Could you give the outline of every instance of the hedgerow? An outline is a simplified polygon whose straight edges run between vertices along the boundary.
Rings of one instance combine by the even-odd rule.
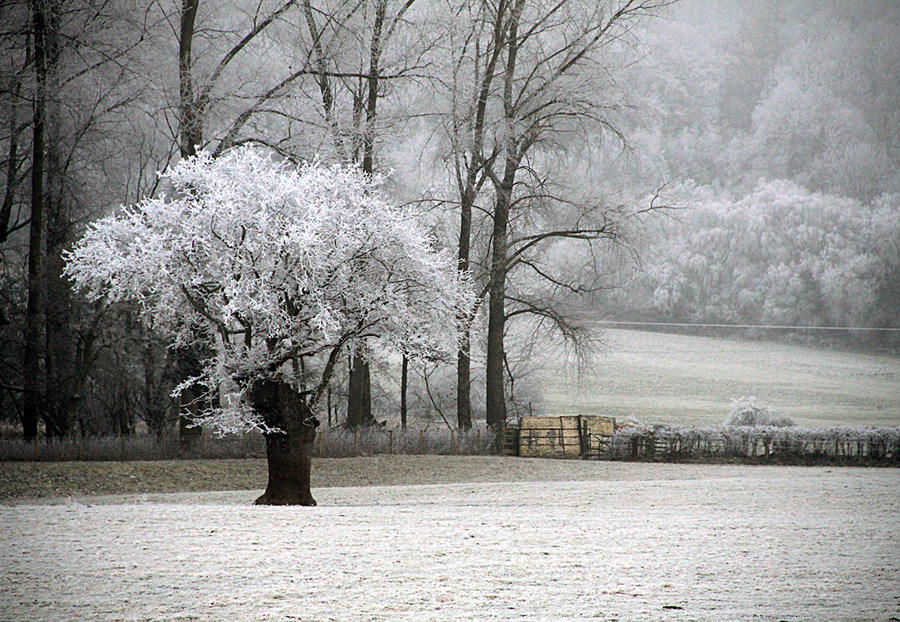
[[[792,462],[900,463],[900,427],[855,427],[845,426],[817,429],[794,426],[758,425],[742,425],[691,427],[656,425],[644,425],[619,428],[611,442],[608,456],[612,459],[625,460],[659,459],[664,460],[742,459],[756,461]]]

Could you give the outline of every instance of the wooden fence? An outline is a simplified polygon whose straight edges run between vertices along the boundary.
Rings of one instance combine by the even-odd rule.
[[[520,426],[506,430],[504,437],[503,454],[527,457],[556,458],[597,458],[605,454],[615,431],[615,418],[599,416],[565,415],[558,416],[523,417]]]

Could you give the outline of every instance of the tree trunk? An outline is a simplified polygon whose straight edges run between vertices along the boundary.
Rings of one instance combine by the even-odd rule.
[[[490,277],[486,372],[486,421],[489,426],[495,427],[505,423],[506,415],[505,393],[503,375],[505,316],[505,265],[497,266],[499,258],[495,249],[494,263]],[[505,252],[501,253],[505,262]],[[495,236],[495,248],[498,242]],[[503,243],[505,248],[505,238]]]
[[[253,382],[247,396],[253,409],[261,415],[266,425],[277,430],[265,433],[268,468],[268,483],[264,494],[254,502],[258,505],[317,505],[310,491],[311,460],[318,421],[297,391],[286,382],[278,380],[258,380]]]
[[[58,151],[52,141],[46,149],[45,160],[44,239],[45,249],[43,272],[43,288],[45,321],[44,336],[45,346],[44,363],[45,393],[42,417],[47,437],[63,437],[68,435],[71,427],[75,398],[80,392],[79,380],[90,371],[80,369],[77,355],[78,343],[85,334],[75,319],[71,282],[65,275],[63,254],[72,235],[73,224],[59,177],[60,168]],[[91,359],[87,358],[83,362],[90,363]]]
[[[471,319],[467,317],[464,320],[464,333],[461,338],[457,361],[457,423],[459,429],[467,430],[472,428],[471,393],[471,363],[470,359],[471,347],[470,343],[471,325]],[[465,274],[470,268],[470,256],[472,217],[472,206],[474,202],[475,190],[475,180],[470,168],[467,185],[461,201],[461,216],[458,252],[458,269]]]
[[[471,400],[471,368],[470,353],[471,349],[469,341],[468,326],[466,332],[462,337],[457,359],[457,420],[458,428],[464,430],[468,430],[472,428],[473,423],[472,419]]]
[[[346,425],[351,428],[374,424],[375,420],[372,414],[371,401],[371,386],[369,365],[362,356],[355,354],[353,358],[349,376],[347,420]]]
[[[505,297],[508,266],[508,228],[516,177],[523,155],[514,131],[518,118],[513,86],[519,48],[518,33],[519,20],[525,7],[525,0],[516,0],[511,12],[506,40],[507,55],[504,76],[503,105],[505,168],[503,177],[496,186],[495,210],[493,216],[493,235],[489,284],[489,305],[486,374],[486,422],[493,427],[504,425],[506,421],[506,409],[504,379],[505,352],[504,348],[505,326]]]
[[[196,424],[199,415],[205,411],[209,404],[205,389],[197,384],[193,384],[183,391],[178,404],[179,426],[179,436],[180,442],[185,449],[192,449],[194,444],[203,434],[202,426]],[[208,352],[201,351],[202,346],[198,345],[174,349],[176,374],[178,382],[201,375],[202,367],[200,362]]]
[[[472,210],[486,177],[483,148],[485,139],[486,115],[493,81],[496,75],[496,65],[500,58],[503,47],[505,3],[499,3],[493,26],[492,42],[487,51],[485,67],[481,79],[475,106],[475,115],[471,133],[472,141],[470,156],[465,159],[465,182],[461,185],[460,208],[460,228],[458,252],[459,268],[460,272],[468,272],[470,268],[470,259],[472,228]],[[457,421],[459,429],[472,429],[471,384],[471,329],[473,317],[466,317],[464,324],[464,330],[457,359]]]
[[[377,114],[377,109],[382,39],[382,32],[386,11],[386,0],[377,0],[370,48],[369,71],[366,79],[368,88],[365,112],[365,126],[363,132],[363,150],[362,171],[370,176],[374,171],[375,122]],[[351,366],[348,390],[348,404],[347,423],[348,427],[356,427],[375,423],[371,407],[371,386],[369,364],[360,355],[355,355]]]
[[[31,182],[31,213],[28,267],[28,297],[26,309],[23,372],[24,399],[22,420],[25,439],[37,437],[42,398],[42,376],[40,364],[43,352],[44,293],[45,289],[44,276],[45,243],[44,222],[44,172],[46,101],[46,91],[50,64],[47,46],[47,21],[42,1],[33,0],[31,4],[34,45],[34,64],[37,82],[37,88],[34,107],[32,139],[33,143]]]
[[[400,408],[401,424],[401,428],[405,430],[407,427],[407,403],[408,381],[408,367],[409,361],[408,357],[404,354],[402,359],[401,368],[401,403]]]
[[[493,238],[489,292],[486,374],[486,414],[487,424],[493,427],[506,423],[506,409],[504,379],[504,366],[505,358],[504,339],[506,315],[505,310],[505,298],[507,274],[508,248],[508,228],[511,199],[518,163],[511,159],[507,162],[506,173],[503,182],[497,190],[494,215]]]
[[[506,424],[506,392],[503,381],[503,367],[506,360],[506,352],[503,345],[506,329],[506,287],[507,265],[509,250],[509,211],[519,163],[513,157],[506,162],[506,173],[497,191],[494,213],[493,245],[491,249],[491,269],[488,293],[488,319],[486,391],[487,424],[493,427]]]
[[[495,427],[506,423],[506,409],[504,379],[504,365],[505,355],[504,344],[505,322],[505,298],[507,271],[508,237],[508,221],[512,184],[504,185],[505,187],[498,189],[494,217],[492,258],[489,287],[487,349],[486,372],[486,417],[488,425]]]
[[[194,98],[192,72],[192,46],[195,22],[200,0],[182,0],[182,6],[179,39],[179,102],[180,114],[179,145],[181,156],[185,158],[196,155],[198,146],[202,141],[202,122]]]
[[[21,80],[15,79],[10,90],[13,96],[9,104],[8,116],[9,122],[7,133],[9,137],[9,146],[7,154],[6,185],[3,201],[0,207],[0,245],[6,241],[10,233],[10,222],[12,215],[12,210],[17,190],[17,176],[19,164],[18,158],[19,136],[19,118],[18,111],[20,107],[19,100],[21,92]]]

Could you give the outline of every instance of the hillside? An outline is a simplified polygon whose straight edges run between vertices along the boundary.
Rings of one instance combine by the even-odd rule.
[[[731,399],[753,395],[776,411],[792,417],[799,426],[820,427],[842,425],[900,426],[900,357],[836,351],[778,343],[701,337],[617,329],[604,331],[605,349],[592,358],[590,369],[577,370],[552,355],[542,362],[544,409],[549,413],[605,414],[622,418],[631,414],[642,422],[697,425],[718,424],[724,421]]]

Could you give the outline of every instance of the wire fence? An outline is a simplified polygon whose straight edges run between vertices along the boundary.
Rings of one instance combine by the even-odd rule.
[[[12,439],[0,439],[0,461],[120,461],[265,458],[265,441],[261,433],[248,434],[219,436],[206,434],[194,437],[159,437],[147,435],[134,435],[110,437],[89,437],[39,438],[34,440]],[[314,457],[345,457],[384,454],[483,455],[493,453],[495,434],[483,425],[465,431],[442,428],[416,429],[390,429],[374,426],[354,430],[335,428],[318,431],[313,448]]]

